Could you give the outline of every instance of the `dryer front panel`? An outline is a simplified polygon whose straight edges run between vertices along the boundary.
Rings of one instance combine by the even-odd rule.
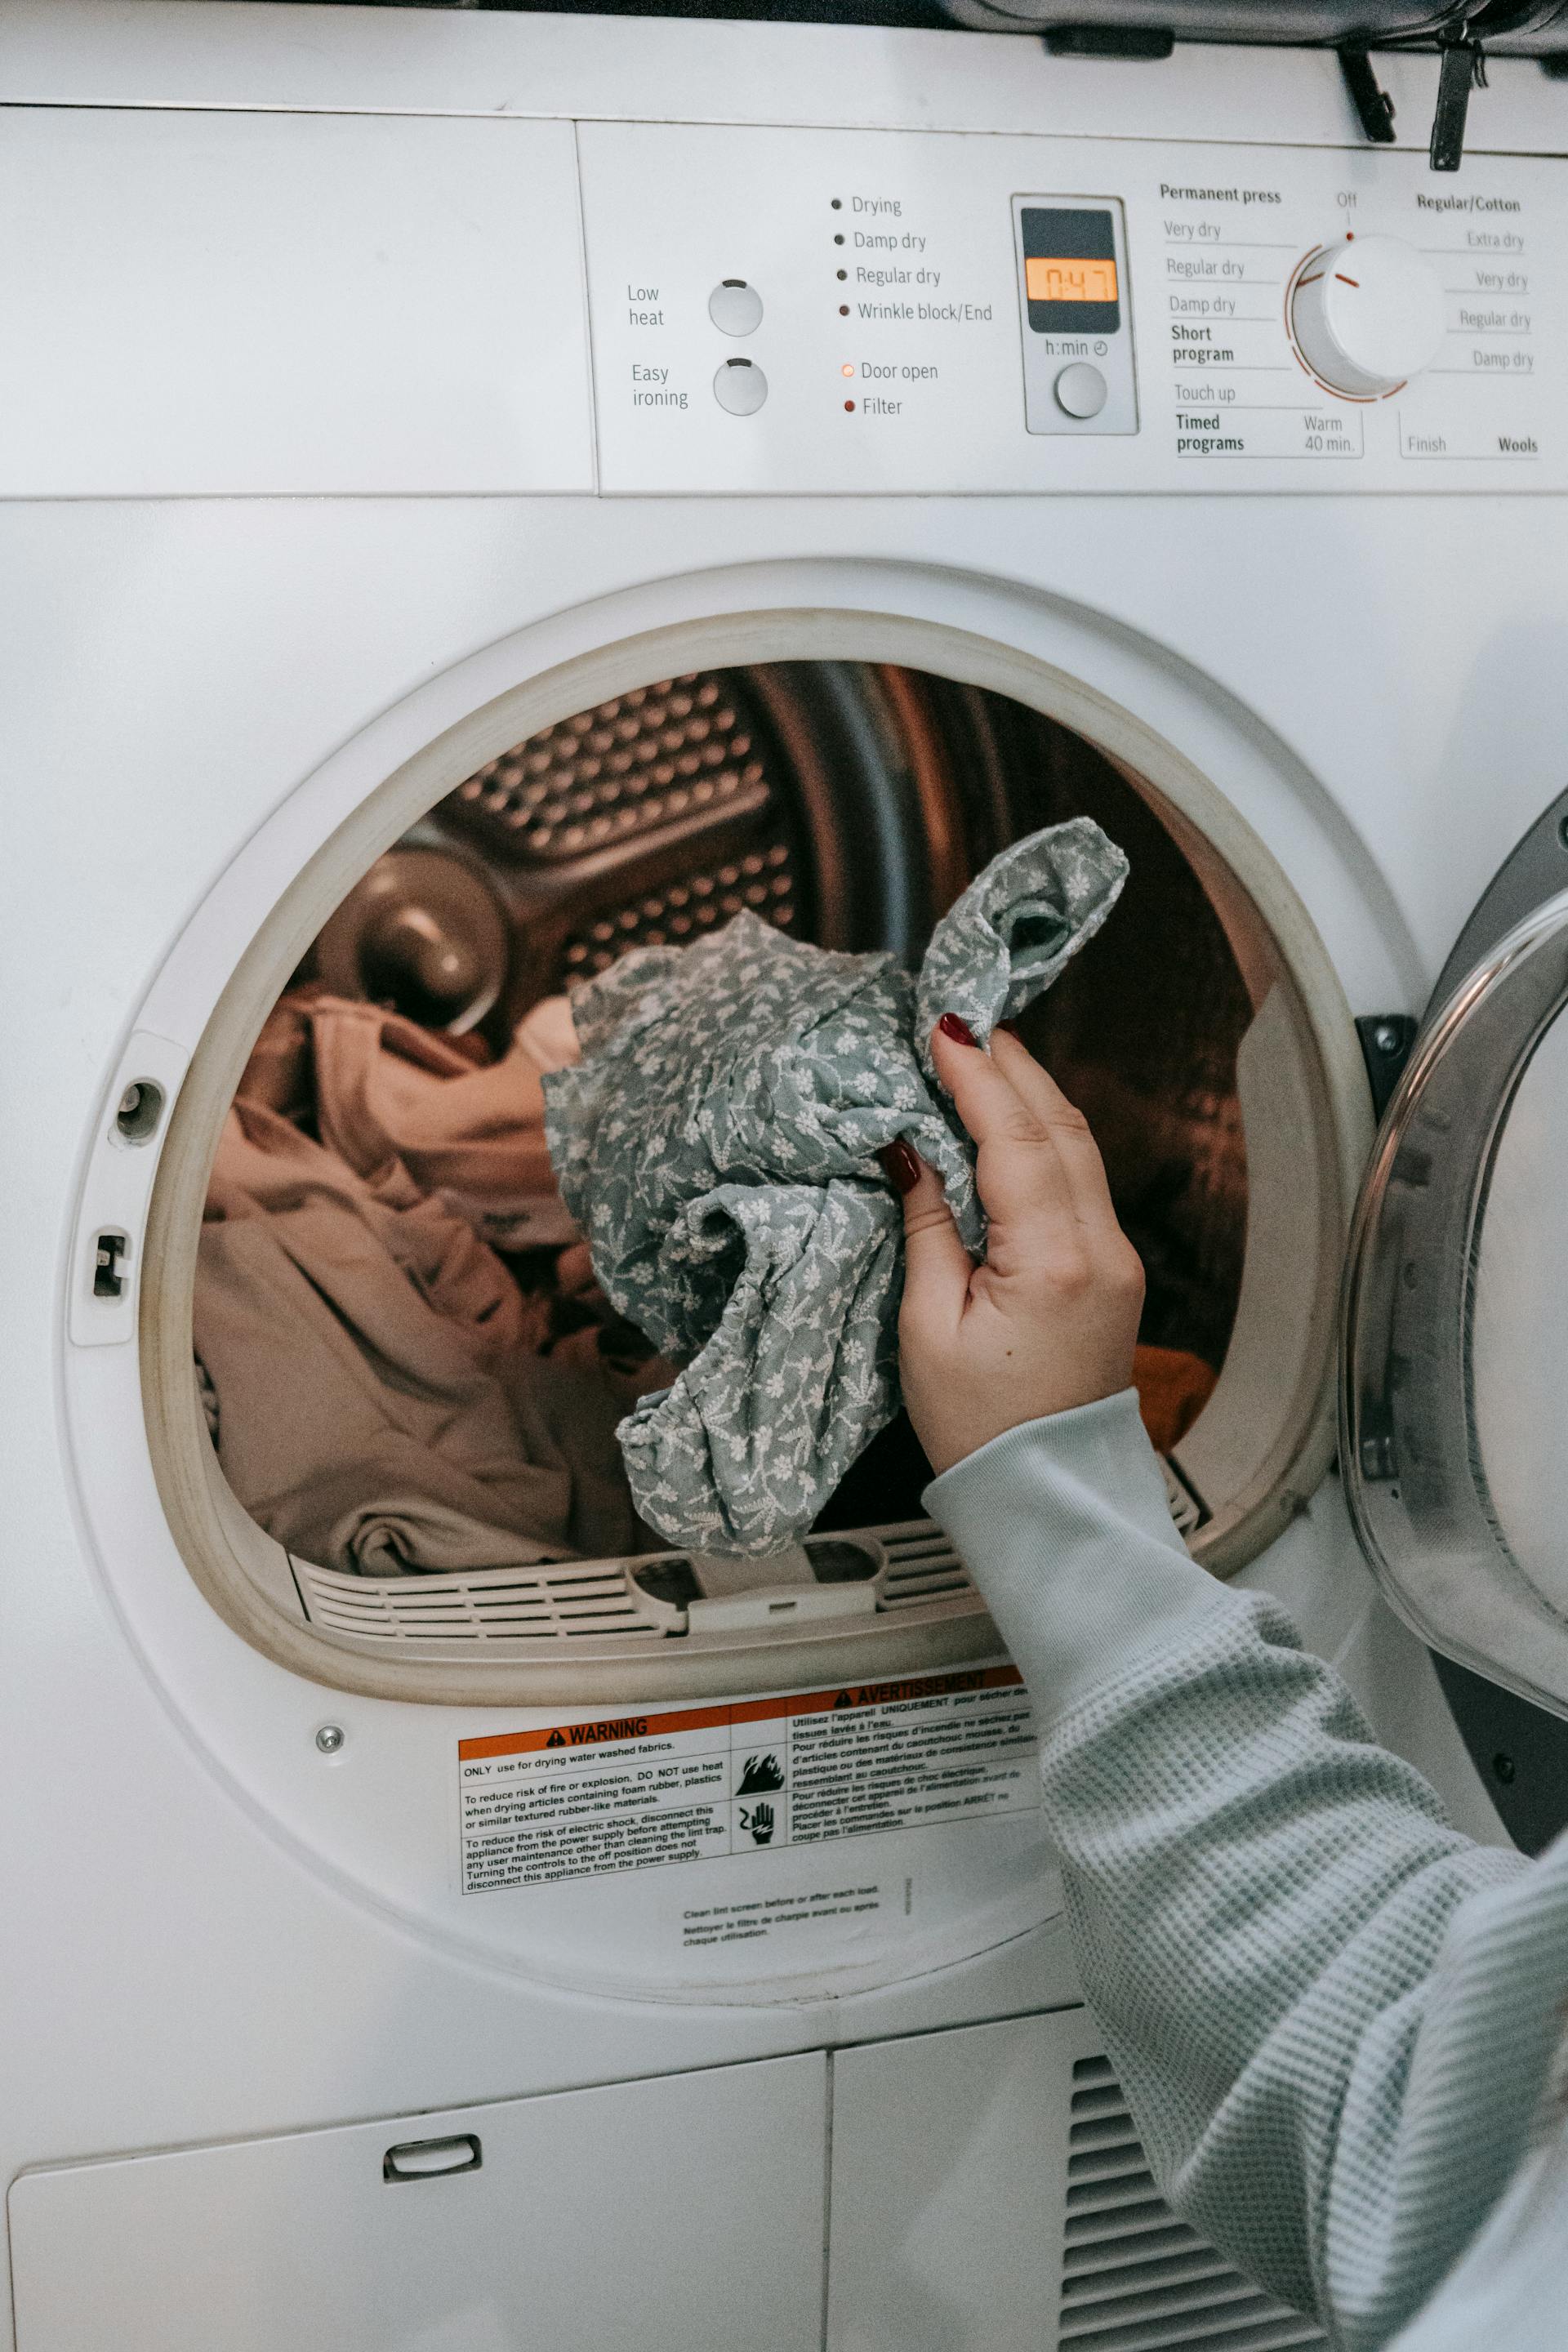
[[[1401,151],[960,133],[350,114],[17,107],[0,172],[17,226],[0,264],[8,340],[0,374],[8,416],[0,496],[61,497],[564,493],[1025,493],[1563,489],[1568,452],[1560,425],[1564,323],[1543,294],[1568,258],[1563,164],[1534,156],[1473,155],[1461,185],[1435,187],[1422,155]]]

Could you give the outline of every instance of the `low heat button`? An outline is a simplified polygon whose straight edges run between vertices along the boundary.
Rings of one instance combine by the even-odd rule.
[[[735,358],[726,362],[717,371],[713,380],[714,395],[720,406],[731,415],[741,416],[752,415],[762,407],[767,397],[767,381],[762,370],[749,360]]]
[[[752,334],[761,322],[763,308],[761,298],[754,288],[742,279],[725,279],[713,289],[709,299],[709,315],[715,327],[729,337],[741,338]]]
[[[1108,391],[1106,379],[1098,368],[1087,362],[1079,362],[1063,368],[1055,379],[1054,393],[1058,406],[1071,418],[1085,420],[1097,416],[1106,404]]]

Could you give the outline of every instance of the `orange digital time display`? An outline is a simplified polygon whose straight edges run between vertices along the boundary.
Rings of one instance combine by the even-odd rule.
[[[1110,208],[1101,205],[1026,202],[1017,207],[1025,315],[1031,331],[1052,337],[1082,335],[1100,340],[1121,331],[1122,291],[1115,221]]]
[[[1026,257],[1026,291],[1030,303],[1083,303],[1116,305],[1120,296],[1115,259],[1032,255]]]

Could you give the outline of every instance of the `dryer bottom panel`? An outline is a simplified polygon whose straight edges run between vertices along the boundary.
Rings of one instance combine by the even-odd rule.
[[[522,2343],[579,2352],[635,2345],[650,2352],[811,2352],[820,2343],[826,2065],[820,2053],[744,2066],[236,2144],[26,2173],[10,2190],[18,2352],[508,2352]]]

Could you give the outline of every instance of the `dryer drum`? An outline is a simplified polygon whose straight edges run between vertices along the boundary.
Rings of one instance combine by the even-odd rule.
[[[689,672],[625,692],[520,740],[452,786],[346,896],[295,971],[238,1091],[320,1145],[308,1040],[321,999],[357,998],[397,1014],[425,1066],[455,1075],[499,1064],[521,1023],[638,946],[689,943],[748,908],[795,938],[917,961],[934,921],[984,864],[1011,839],[1075,814],[1091,814],[1129,852],[1132,876],[1115,917],[1025,1023],[1026,1038],[1086,1113],[1104,1152],[1119,1212],[1148,1269],[1139,1378],[1178,1526],[1202,1557],[1239,1565],[1297,1505],[1278,1485],[1321,1405],[1322,1353],[1338,1234],[1321,1170],[1333,1136],[1289,975],[1258,908],[1192,825],[1148,781],[1052,717],[1001,693],[887,663],[800,661]],[[391,1479],[338,1497],[357,1549],[300,1540],[276,1504],[304,1475],[281,1436],[254,1444],[242,1380],[230,1395],[202,1364],[202,1408],[231,1492],[285,1548],[266,1543],[247,1577],[311,1643],[395,1661],[414,1696],[420,1667],[483,1668],[590,1651],[629,1696],[631,1659],[736,1649],[832,1619],[834,1641],[905,1626],[898,1666],[981,1654],[995,1640],[960,1562],[919,1508],[928,1468],[901,1415],[855,1464],[808,1542],[786,1561],[718,1564],[633,1541],[551,1538],[482,1557],[408,1543]],[[504,1313],[526,1338],[529,1396],[592,1347],[635,1383],[652,1351],[598,1299],[560,1210],[529,1202],[526,1214],[475,1213],[472,1223],[506,1266]],[[321,1417],[278,1415],[318,1465]],[[1317,1153],[1296,1148],[1303,1115],[1325,1130]],[[531,1143],[535,1186],[553,1187],[537,1133]],[[274,1399],[289,1383],[276,1347],[277,1377],[248,1386]],[[462,1186],[421,1177],[447,1211]]]

